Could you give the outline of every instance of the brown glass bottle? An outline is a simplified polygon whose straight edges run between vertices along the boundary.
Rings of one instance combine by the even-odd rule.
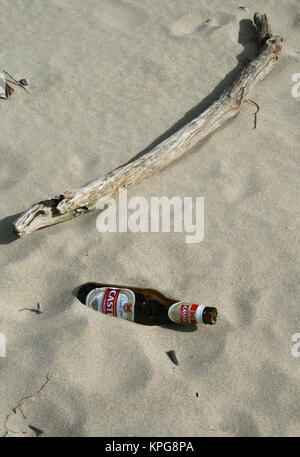
[[[206,307],[199,305],[168,298],[156,290],[124,286],[111,285],[91,282],[83,284],[77,292],[76,296],[85,305],[103,313],[120,317],[142,324],[149,325],[157,325],[171,322],[193,324],[202,323],[211,325],[216,323],[218,313],[216,307]]]

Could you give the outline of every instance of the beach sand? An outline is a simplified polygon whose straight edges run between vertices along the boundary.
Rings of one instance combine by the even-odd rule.
[[[6,357],[0,358],[0,434],[12,436],[77,436],[299,436],[299,397],[300,359],[292,356],[292,335],[300,332],[299,299],[299,240],[296,229],[299,188],[299,97],[292,97],[292,75],[300,71],[300,3],[294,0],[282,2],[245,1],[248,11],[239,9],[240,1],[170,0],[98,0],[3,1],[1,11],[1,68],[30,83],[31,95],[17,87],[9,100],[1,100],[0,299],[0,332],[6,337]],[[144,183],[130,190],[127,196],[205,197],[205,235],[201,243],[187,244],[183,233],[99,233],[96,228],[97,211],[17,240],[10,226],[16,215],[32,204],[85,184],[119,166],[149,146],[157,143],[205,109],[235,78],[247,57],[253,58],[257,51],[251,22],[254,11],[266,12],[273,30],[284,37],[284,49],[275,69],[251,91],[250,97],[261,107],[253,130],[255,106],[247,102],[239,114],[178,160]],[[171,297],[219,308],[219,320],[216,326],[180,327],[147,327],[97,313],[84,307],[72,294],[73,289],[87,280],[154,288]],[[16,407],[22,398],[39,392],[49,373],[53,376],[37,396],[25,405],[27,420]],[[179,363],[176,367],[165,353],[175,349]],[[19,309],[36,307],[39,301],[42,314]]]

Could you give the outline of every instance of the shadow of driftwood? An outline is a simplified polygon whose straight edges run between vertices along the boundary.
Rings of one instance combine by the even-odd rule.
[[[224,90],[232,85],[238,77],[241,71],[245,66],[249,60],[251,60],[258,55],[259,48],[259,44],[256,29],[252,21],[248,19],[246,19],[239,22],[240,27],[238,37],[238,43],[242,44],[244,47],[243,51],[237,56],[237,66],[227,74],[213,90],[209,95],[205,97],[202,101],[190,110],[178,121],[174,124],[165,132],[157,138],[142,151],[129,160],[128,164],[147,153],[156,146],[176,132],[185,125],[197,117],[203,112],[215,101],[220,97]]]
[[[0,222],[0,244],[9,244],[18,239],[19,239],[18,235],[13,231],[13,228],[12,223],[22,214],[20,213],[18,214],[13,215],[3,218]]]
[[[240,26],[238,38],[238,43],[242,44],[244,47],[243,51],[237,56],[237,64],[235,68],[227,74],[208,96],[204,98],[201,102],[190,110],[178,121],[165,132],[157,138],[143,150],[129,160],[127,164],[132,162],[147,153],[167,138],[173,134],[208,108],[214,101],[218,99],[224,90],[233,84],[237,77],[248,61],[253,59],[258,53],[258,46],[259,46],[256,29],[250,19],[240,20]],[[13,232],[12,223],[19,215],[12,216],[8,216],[0,221],[0,244],[8,244],[18,239],[18,236]]]

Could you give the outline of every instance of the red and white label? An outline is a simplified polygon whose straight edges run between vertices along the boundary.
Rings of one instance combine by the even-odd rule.
[[[134,320],[134,311],[135,297],[134,293],[130,290],[126,289],[114,288],[107,288],[98,288],[91,291],[88,295],[86,299],[86,305],[92,308],[97,311],[110,315],[123,318],[132,321]]]
[[[171,320],[176,323],[195,324],[203,322],[202,317],[204,306],[185,302],[179,302],[174,304],[170,307],[168,311],[168,315]]]
[[[107,288],[104,293],[102,297],[102,311],[104,314],[108,314],[112,315],[117,316],[117,308],[118,298],[120,293],[120,289],[117,289]]]

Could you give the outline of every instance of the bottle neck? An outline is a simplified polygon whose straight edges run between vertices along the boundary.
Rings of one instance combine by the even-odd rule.
[[[216,323],[217,317],[217,312],[216,308],[212,307],[207,307],[182,301],[183,302],[177,302],[170,306],[168,312],[168,316],[171,321],[177,323],[192,324],[196,324],[200,323],[212,325]]]

